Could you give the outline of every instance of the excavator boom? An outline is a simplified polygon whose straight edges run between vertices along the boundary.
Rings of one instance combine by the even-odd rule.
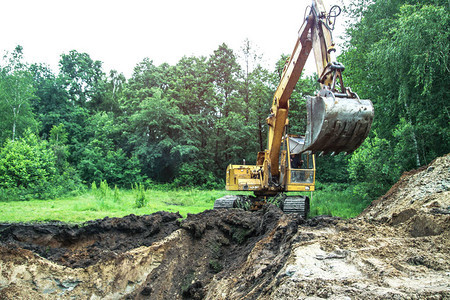
[[[271,112],[267,120],[269,126],[268,145],[269,153],[271,164],[271,169],[273,176],[278,174],[279,165],[278,160],[280,152],[280,148],[285,127],[287,124],[287,118],[289,107],[289,99],[299,79],[312,47],[312,42],[310,34],[310,30],[313,23],[313,19],[310,19],[305,22],[299,32],[299,37],[296,42],[294,49],[289,59],[284,68],[280,82],[276,91],[274,94]]]

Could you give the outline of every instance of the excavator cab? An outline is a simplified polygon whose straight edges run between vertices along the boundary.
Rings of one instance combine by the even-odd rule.
[[[315,179],[315,157],[310,151],[306,152],[301,152],[304,146],[305,140],[304,136],[289,135],[286,140],[288,153],[287,172],[286,191],[314,191]]]

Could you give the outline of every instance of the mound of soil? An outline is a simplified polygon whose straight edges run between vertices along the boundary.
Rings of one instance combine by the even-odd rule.
[[[205,211],[182,220],[179,214],[164,212],[143,216],[132,215],[122,218],[107,218],[73,226],[57,222],[49,224],[0,224],[0,299],[257,299],[450,299],[450,247],[448,193],[450,164],[447,156],[438,159],[428,166],[405,174],[387,194],[376,201],[358,218],[347,220],[326,216],[317,217],[305,221],[298,216],[284,214],[276,207],[269,205],[257,212],[249,212],[238,209]]]
[[[437,158],[427,166],[403,174],[399,181],[384,195],[370,205],[361,215],[369,220],[375,220],[388,223],[395,226],[404,226],[410,233],[414,237],[438,235],[450,229],[450,155]]]

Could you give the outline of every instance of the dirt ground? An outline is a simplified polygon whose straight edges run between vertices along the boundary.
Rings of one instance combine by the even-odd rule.
[[[41,224],[0,224],[0,299],[323,299],[450,299],[450,155],[436,159],[427,167],[404,174],[386,195],[375,201],[357,218],[346,220],[325,216],[316,217],[305,221],[294,215],[286,215],[273,205],[255,213],[239,210],[211,210],[182,219],[179,214],[163,212],[145,216],[129,216],[122,218],[107,218],[73,226],[61,223]]]

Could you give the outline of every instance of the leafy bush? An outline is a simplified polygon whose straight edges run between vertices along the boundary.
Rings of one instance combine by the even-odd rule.
[[[211,269],[214,273],[218,273],[223,270],[223,266],[218,260],[214,259],[213,259],[209,261],[209,265]]]
[[[55,164],[55,157],[53,152],[49,149],[46,141],[40,141],[34,133],[28,133],[25,138],[14,141],[10,140],[6,142],[0,153],[0,188],[15,190],[10,192],[11,197],[14,193],[17,197],[12,197],[21,200],[26,200],[31,197],[38,198],[55,197],[56,191],[53,182],[57,175],[57,170]]]
[[[349,170],[350,178],[353,179],[356,184],[354,191],[356,193],[364,199],[372,199],[379,196],[388,190],[396,180],[400,177],[402,170],[395,158],[394,151],[389,141],[385,139],[379,138],[375,131],[375,137],[367,138],[360,148],[357,149],[352,156],[349,162]]]
[[[129,186],[136,181],[141,181],[142,177],[140,174],[139,163],[138,159],[135,157],[128,158],[121,148],[117,151],[111,150],[105,150],[99,141],[96,140],[87,145],[82,152],[82,158],[78,166],[83,180],[88,181],[88,182],[93,180],[99,182],[105,180],[108,182],[122,186]]]
[[[173,182],[174,187],[198,187],[202,189],[212,189],[223,188],[223,183],[220,183],[211,171],[206,168],[208,167],[198,162],[187,162],[182,164],[179,170],[178,175]]]
[[[31,200],[32,196],[29,192],[29,191],[22,187],[19,187],[15,188],[0,188],[0,200],[3,201],[26,200]]]
[[[28,200],[32,198],[44,199],[45,198],[53,198],[57,196],[79,187],[79,182],[77,174],[74,169],[67,165],[63,170],[58,168],[58,159],[50,144],[47,141],[39,139],[34,133],[27,132],[24,138],[13,141],[10,140],[5,143],[4,147],[0,149],[0,187],[3,191],[3,195],[2,199],[11,200]]]

